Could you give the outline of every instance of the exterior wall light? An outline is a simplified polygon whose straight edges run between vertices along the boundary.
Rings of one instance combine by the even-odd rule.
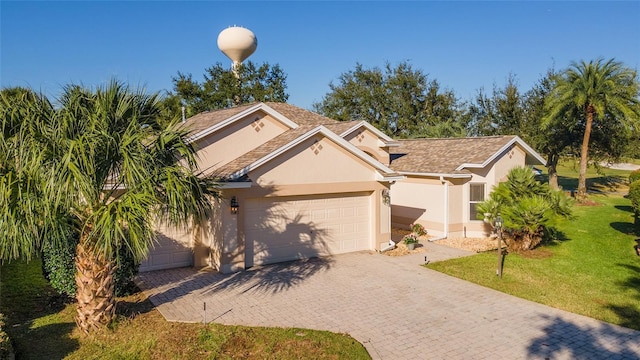
[[[382,199],[383,203],[385,206],[389,206],[390,204],[390,194],[388,189],[383,189],[382,192]]]
[[[239,206],[239,204],[236,196],[233,196],[231,199],[230,204],[230,208],[231,214],[238,214]]]

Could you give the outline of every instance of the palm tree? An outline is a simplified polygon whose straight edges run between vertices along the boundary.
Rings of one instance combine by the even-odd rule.
[[[612,59],[605,62],[602,58],[587,63],[583,61],[579,63],[573,62],[568,69],[558,75],[555,86],[547,100],[546,107],[548,113],[543,122],[548,124],[571,113],[577,113],[584,114],[584,131],[581,148],[580,169],[577,197],[581,200],[585,199],[587,194],[586,185],[586,175],[590,137],[594,121],[618,121],[629,127],[638,127],[638,119],[640,115],[640,108],[639,101],[640,87],[637,76],[637,72]]]
[[[71,228],[79,234],[76,259],[77,307],[76,323],[86,334],[112,321],[115,312],[114,277],[116,250],[124,246],[139,260],[145,257],[155,237],[154,227],[161,222],[181,227],[200,221],[207,216],[217,192],[214,181],[198,174],[194,148],[186,141],[188,132],[179,126],[179,121],[159,121],[161,112],[157,96],[134,90],[116,81],[93,91],[76,85],[66,87],[59,101],[59,108],[53,112],[32,111],[19,128],[24,133],[20,142],[15,141],[12,155],[15,162],[30,164],[28,168],[16,166],[10,174],[0,174],[0,224],[16,224],[17,228],[8,227],[1,241],[0,258],[32,257],[42,241],[63,241],[64,231]],[[27,182],[13,181],[14,178],[31,180]],[[38,131],[26,131],[30,126]],[[3,192],[5,188],[15,190]]]

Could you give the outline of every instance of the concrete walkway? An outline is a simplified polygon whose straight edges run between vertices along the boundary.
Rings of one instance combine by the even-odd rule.
[[[392,257],[366,252],[348,254],[327,258],[273,265],[229,275],[186,268],[145,273],[139,276],[138,283],[168,321],[200,322],[204,321],[237,325],[308,328],[349,334],[362,343],[374,359],[640,359],[640,332],[620,327],[517,298],[421,267],[426,255],[431,262],[444,257],[465,256],[467,252],[429,243],[426,252],[399,257]]]

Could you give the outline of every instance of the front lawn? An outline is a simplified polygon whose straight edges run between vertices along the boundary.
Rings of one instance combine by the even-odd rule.
[[[254,359],[298,359],[303,358],[326,359],[371,359],[363,346],[348,335],[294,328],[269,328],[192,324],[167,322],[141,293],[118,299],[118,318],[111,328],[88,337],[82,336],[74,324],[75,305],[55,295],[42,276],[39,260],[28,263],[16,262],[5,264],[0,268],[0,313],[7,315],[7,331],[13,342],[17,359],[227,359],[231,358]]]
[[[497,255],[495,251],[468,257],[429,264],[429,268],[507,293],[564,310],[627,327],[640,330],[640,258],[634,251],[635,238],[640,237],[640,230],[634,226],[634,220],[629,200],[619,195],[592,195],[592,199],[600,206],[575,206],[576,220],[567,221],[559,226],[561,240],[541,247],[526,256],[511,254],[506,256],[503,279],[496,277]]]

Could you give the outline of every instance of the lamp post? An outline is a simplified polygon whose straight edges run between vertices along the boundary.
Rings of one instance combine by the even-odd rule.
[[[500,279],[502,275],[503,263],[504,255],[502,251],[502,238],[503,220],[499,212],[495,220],[494,225],[496,229],[498,237],[498,263],[496,272]]]

